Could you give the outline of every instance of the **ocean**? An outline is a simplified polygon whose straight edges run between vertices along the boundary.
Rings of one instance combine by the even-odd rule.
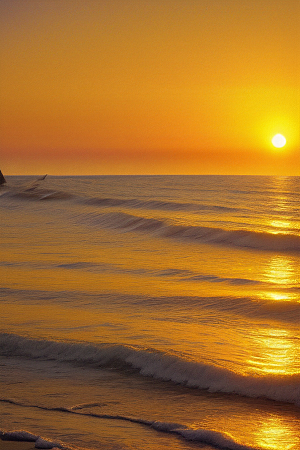
[[[1,361],[1,438],[32,439],[39,448],[126,450],[212,450],[219,449],[242,450],[300,450],[299,424],[300,414],[299,336],[300,198],[300,177],[226,176],[179,176],[48,176],[43,180],[33,176],[6,176],[7,184],[0,187],[1,247],[0,269],[1,321],[0,345]]]

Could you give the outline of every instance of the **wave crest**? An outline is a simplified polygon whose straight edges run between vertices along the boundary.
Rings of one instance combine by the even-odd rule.
[[[126,232],[130,231],[148,233],[159,235],[160,237],[223,245],[227,246],[269,251],[294,252],[300,252],[300,236],[284,234],[280,233],[276,234],[265,232],[258,232],[246,229],[244,230],[228,230],[220,228],[197,226],[174,225],[160,219],[148,218],[136,216],[121,212],[111,212],[111,213],[95,215],[96,214],[89,214],[83,218],[89,224],[112,229],[117,229]]]
[[[79,415],[92,416],[93,418],[129,421],[138,424],[150,427],[160,432],[175,434],[187,440],[208,444],[220,449],[235,450],[258,450],[257,447],[246,445],[239,443],[228,433],[205,429],[192,429],[180,424],[167,422],[151,421],[131,417],[95,414],[91,413],[75,413],[69,409],[64,411]],[[56,448],[66,450],[70,449],[70,447],[32,434],[26,431],[20,430],[22,431],[0,431],[0,436],[2,440],[9,441],[22,441],[35,442],[35,448],[46,449]],[[40,406],[28,405],[26,406],[39,408]]]
[[[93,198],[88,198],[83,201],[84,204],[92,205],[102,207],[122,207],[136,209],[164,210],[169,211],[207,211],[230,212],[235,212],[240,210],[237,208],[229,207],[218,205],[210,205],[194,203],[169,201],[157,200],[142,200],[134,198],[130,198],[96,197],[91,197]]]
[[[0,353],[4,356],[25,357],[31,359],[53,359],[57,361],[103,367],[113,367],[120,370],[130,367],[138,371],[141,375],[174,382],[189,387],[205,389],[211,392],[221,392],[232,393],[252,397],[264,397],[275,400],[300,404],[300,375],[292,375],[284,377],[269,376],[259,377],[243,376],[222,368],[209,365],[204,363],[187,361],[174,355],[148,349],[142,349],[137,347],[114,344],[91,345],[80,343],[68,343],[52,341],[30,339],[17,335],[2,333],[0,337]]]

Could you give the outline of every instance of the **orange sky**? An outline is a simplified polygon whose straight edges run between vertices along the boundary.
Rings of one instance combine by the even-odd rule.
[[[0,22],[0,95],[0,168],[4,174],[146,174],[150,173],[207,174],[263,174],[300,175],[300,0],[0,0]],[[285,135],[288,143],[282,150],[274,149],[270,140],[277,132]]]

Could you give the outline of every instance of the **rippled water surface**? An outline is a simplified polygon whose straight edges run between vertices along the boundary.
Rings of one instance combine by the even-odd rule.
[[[42,181],[32,177],[7,177],[7,184],[0,188],[1,240],[0,280],[1,310],[1,382],[4,387],[1,397],[2,429],[8,432],[24,430],[63,447],[122,449],[183,449],[206,448],[294,450],[300,448],[298,428],[300,399],[299,350],[299,255],[300,251],[299,220],[300,183],[298,177],[184,176],[135,176],[49,177]]]

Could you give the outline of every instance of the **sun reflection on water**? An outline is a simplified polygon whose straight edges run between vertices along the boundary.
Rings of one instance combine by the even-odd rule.
[[[295,435],[295,427],[291,427],[288,423],[283,421],[280,417],[276,416],[271,416],[268,420],[262,421],[256,432],[256,441],[259,446],[266,449],[275,450],[280,450],[284,449],[286,450],[299,448],[300,442],[299,435]]]
[[[291,230],[296,231],[296,229],[294,230],[295,227],[293,227],[291,222],[290,221],[282,220],[271,220],[273,221],[269,221],[269,223],[273,229],[269,231],[273,234],[289,234],[290,229]]]
[[[263,276],[265,281],[273,284],[276,289],[282,288],[286,290],[280,292],[278,290],[274,291],[275,290],[262,291],[260,295],[262,298],[277,301],[291,301],[299,299],[297,292],[291,291],[287,292],[286,289],[295,289],[295,291],[299,288],[299,273],[296,269],[296,262],[288,256],[275,255],[277,256],[272,257],[269,262],[265,269]]]
[[[295,300],[297,299],[297,295],[294,293],[285,293],[269,292],[265,292],[264,298],[267,298],[271,300],[278,301],[290,301]]]
[[[281,256],[274,256],[270,261],[266,269],[265,273],[265,277],[267,281],[278,284],[289,284],[295,282],[296,275],[295,270],[295,266],[292,261],[289,257]]]
[[[261,327],[256,330],[253,330],[249,337],[254,342],[251,346],[253,351],[251,356],[247,361],[253,373],[257,374],[288,375],[298,374],[300,369],[299,356],[299,341],[288,329],[264,328]]]

